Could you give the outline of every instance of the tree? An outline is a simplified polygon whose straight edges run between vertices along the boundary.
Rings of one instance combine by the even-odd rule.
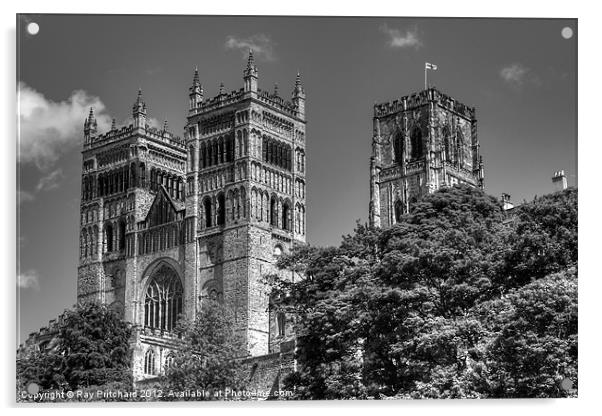
[[[475,311],[479,316],[489,334],[485,341],[486,346],[482,369],[483,386],[487,395],[495,397],[568,397],[576,395],[577,381],[578,310],[577,299],[578,282],[576,268],[570,268],[564,271],[550,275],[512,291],[501,299],[497,299],[478,306]],[[561,382],[566,379],[570,380],[574,389],[563,388]]]
[[[130,391],[132,385],[131,370],[131,352],[129,343],[131,334],[131,326],[125,322],[109,307],[95,303],[77,304],[74,309],[66,311],[53,328],[47,328],[54,335],[48,346],[40,350],[33,348],[22,352],[17,360],[17,376],[18,384],[23,387],[32,382],[37,383],[41,389],[65,389],[74,390],[107,385],[119,386]]]
[[[292,268],[306,276],[306,280],[294,284],[274,276],[269,281],[281,304],[296,319],[298,371],[284,381],[289,389],[296,389],[296,398],[331,399],[392,396],[403,397],[500,397],[502,391],[492,389],[490,379],[480,373],[482,365],[492,369],[497,367],[486,361],[492,357],[492,340],[498,335],[483,315],[479,305],[489,305],[536,279],[541,279],[553,271],[563,270],[576,261],[576,189],[539,199],[517,209],[514,221],[510,221],[497,200],[472,187],[458,186],[443,189],[425,197],[393,227],[383,230],[360,226],[337,247],[322,248],[306,247],[280,259],[279,268]],[[529,246],[529,255],[520,252]]]
[[[207,400],[224,399],[223,393],[219,396],[214,396],[213,392],[223,392],[227,389],[238,390],[244,387],[240,358],[244,355],[241,343],[235,332],[233,315],[230,310],[220,303],[208,298],[194,320],[180,320],[176,331],[181,338],[181,342],[175,354],[172,363],[166,370],[164,385],[164,391],[202,391],[211,393],[203,397],[196,397],[197,400]],[[170,398],[167,394],[166,399]]]

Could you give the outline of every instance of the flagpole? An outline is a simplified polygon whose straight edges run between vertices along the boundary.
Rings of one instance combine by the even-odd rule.
[[[425,90],[429,89],[427,87],[428,84],[427,83],[427,66],[425,63],[424,74]]]

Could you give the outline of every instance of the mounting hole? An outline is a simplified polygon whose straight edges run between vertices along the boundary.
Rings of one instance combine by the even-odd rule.
[[[39,25],[35,22],[30,22],[27,26],[27,31],[30,35],[34,35],[38,34],[39,30],[40,30]]]
[[[561,32],[561,34],[564,39],[568,39],[572,38],[573,34],[573,32],[572,28],[568,27],[564,27]]]

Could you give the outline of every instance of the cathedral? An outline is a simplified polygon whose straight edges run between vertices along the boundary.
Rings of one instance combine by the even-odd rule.
[[[467,106],[433,88],[427,89],[391,102],[374,105],[372,148],[372,155],[370,159],[370,189],[369,224],[378,227],[388,227],[398,222],[403,214],[409,212],[413,204],[426,194],[431,193],[442,187],[463,184],[483,188],[484,175],[483,160],[479,153],[479,142],[477,136],[477,124],[474,107]]]
[[[92,109],[84,125],[80,244],[77,290],[78,301],[97,301],[115,308],[135,328],[133,366],[134,380],[139,381],[155,378],[169,365],[176,343],[174,330],[179,314],[191,320],[209,298],[219,299],[233,311],[236,331],[244,346],[243,356],[262,357],[279,353],[292,336],[285,316],[270,311],[269,289],[262,282],[263,275],[276,271],[275,263],[279,255],[306,241],[305,140],[305,93],[298,73],[290,100],[280,97],[277,88],[271,93],[258,88],[258,72],[251,50],[243,76],[243,88],[226,93],[222,84],[216,97],[206,98],[196,69],[189,92],[189,106],[183,139],[170,132],[167,123],[160,129],[149,127],[146,103],[140,90],[132,108],[133,124],[99,133]]]
[[[258,88],[258,72],[251,50],[243,74],[243,88],[226,93],[222,84],[216,97],[205,98],[198,70],[194,71],[183,139],[170,132],[166,121],[161,129],[150,126],[145,102],[140,90],[132,108],[132,124],[117,128],[115,121],[108,132],[99,133],[92,108],[84,123],[79,259],[77,283],[78,302],[95,301],[112,307],[127,321],[133,323],[133,377],[138,384],[152,381],[169,366],[178,342],[174,331],[179,315],[192,320],[208,299],[218,299],[233,311],[236,334],[244,347],[241,356],[249,372],[249,382],[257,388],[276,389],[281,376],[294,368],[294,338],[289,317],[270,308],[270,288],[263,283],[265,274],[276,273],[294,281],[302,278],[294,272],[278,271],[275,264],[279,256],[306,242],[305,90],[297,73],[290,101],[279,96],[277,86],[272,93]],[[374,105],[370,187],[369,224],[385,228],[397,223],[421,197],[440,188],[461,183],[483,188],[484,171],[478,145],[476,111],[432,87],[392,102]],[[47,344],[53,330],[32,333],[27,344]]]

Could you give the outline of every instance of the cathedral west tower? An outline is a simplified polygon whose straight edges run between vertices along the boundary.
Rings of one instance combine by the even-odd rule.
[[[282,320],[269,314],[269,290],[262,281],[265,274],[276,271],[274,264],[280,254],[288,251],[296,244],[304,244],[306,239],[305,163],[305,93],[298,73],[289,102],[279,95],[277,85],[272,93],[258,88],[258,70],[251,50],[243,74],[243,88],[226,94],[222,83],[217,97],[206,99],[196,70],[189,96],[190,105],[186,128],[189,161],[187,175],[186,216],[196,231],[196,245],[189,249],[196,254],[195,287],[202,304],[203,296],[219,296],[234,312],[236,329],[250,354],[255,356],[274,351],[287,335]]]
[[[109,131],[99,134],[93,110],[85,120],[84,127],[80,240],[80,259],[78,271],[78,301],[96,301],[110,306],[133,325],[133,374],[136,381],[155,378],[163,372],[178,344],[174,329],[180,315],[192,320],[209,298],[220,300],[234,313],[235,329],[242,343],[241,357],[255,357],[284,351],[282,345],[291,345],[290,325],[285,316],[270,310],[270,289],[264,282],[264,275],[277,272],[275,262],[281,254],[306,241],[305,146],[305,92],[298,73],[289,100],[282,98],[276,86],[271,93],[258,88],[259,74],[251,51],[243,75],[243,88],[227,93],[221,84],[217,97],[206,99],[197,68],[189,92],[189,107],[183,139],[171,133],[166,121],[161,129],[150,126],[145,103],[140,90],[132,108],[132,123],[118,129],[114,123]]]

